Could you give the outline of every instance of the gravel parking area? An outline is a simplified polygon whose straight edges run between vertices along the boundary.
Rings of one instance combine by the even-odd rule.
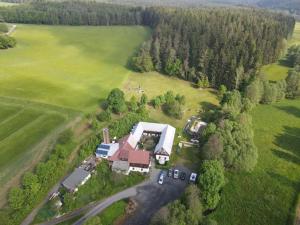
[[[161,170],[153,169],[151,172],[151,182],[148,184],[137,188],[137,195],[133,199],[137,201],[138,205],[138,209],[136,210],[134,214],[127,218],[123,224],[126,225],[146,225],[150,224],[150,220],[155,213],[162,207],[167,204],[177,199],[181,196],[185,189],[188,184],[188,180],[189,178],[190,172],[187,168],[181,167],[177,167],[175,168],[185,172],[187,175],[185,180],[175,179],[166,176],[164,179],[164,183],[161,185],[157,183],[158,177]]]

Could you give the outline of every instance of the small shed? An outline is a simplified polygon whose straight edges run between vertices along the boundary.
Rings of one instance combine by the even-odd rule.
[[[71,192],[76,192],[78,189],[78,187],[84,185],[91,176],[91,174],[87,171],[82,168],[77,168],[63,181],[62,185]]]

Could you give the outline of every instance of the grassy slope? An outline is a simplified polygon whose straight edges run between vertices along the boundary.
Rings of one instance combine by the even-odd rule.
[[[36,163],[36,156],[44,152],[45,146],[34,147],[40,142],[51,135],[68,120],[74,117],[74,111],[89,112],[97,108],[100,99],[105,97],[111,88],[120,86],[130,72],[125,66],[128,58],[149,34],[149,30],[142,27],[83,27],[18,25],[14,35],[18,42],[17,48],[0,51],[0,172],[0,207],[4,203],[5,191],[10,184],[9,180],[32,163]]]
[[[288,71],[292,68],[283,65],[279,62],[264,66],[261,71],[262,73],[266,75],[267,79],[272,80],[279,80],[284,79],[287,75]],[[292,39],[288,41],[290,42],[287,44],[290,46],[296,44],[300,44],[300,23],[299,21],[296,25],[294,33]]]
[[[14,34],[18,41],[18,46],[8,51],[0,51],[0,58],[1,67],[0,74],[0,95],[9,96],[28,99],[46,103],[85,111],[94,110],[97,106],[99,102],[99,98],[104,98],[112,87],[118,87],[126,79],[129,72],[125,67],[128,59],[134,51],[148,35],[149,31],[145,28],[141,27],[87,27],[18,25],[17,30]]]
[[[272,105],[261,105],[256,108],[253,113],[253,119],[255,135],[254,140],[259,152],[259,159],[258,164],[254,172],[250,174],[244,173],[236,174],[227,173],[227,177],[229,181],[224,190],[221,203],[218,209],[213,215],[222,225],[228,224],[259,225],[271,224],[273,225],[292,224],[294,209],[300,189],[300,153],[299,149],[300,143],[300,100],[286,100]]]
[[[218,100],[212,90],[203,90],[197,89],[192,87],[190,82],[186,82],[175,78],[171,78],[167,76],[162,75],[155,72],[150,72],[152,73],[138,74],[135,73],[130,75],[128,79],[123,85],[123,89],[126,93],[128,97],[134,95],[141,95],[138,91],[139,85],[143,91],[144,90],[150,100],[154,97],[162,94],[171,89],[175,94],[178,93],[186,96],[186,110],[184,116],[182,120],[176,120],[165,115],[160,110],[156,110],[150,107],[150,117],[156,121],[161,122],[168,123],[178,128],[182,129],[187,120],[191,115],[195,115],[206,103],[218,104]]]

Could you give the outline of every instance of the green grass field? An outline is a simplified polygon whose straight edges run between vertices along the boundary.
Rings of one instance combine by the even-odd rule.
[[[282,102],[271,105],[260,105],[252,112],[255,136],[254,140],[259,152],[259,159],[258,164],[253,173],[227,173],[226,175],[228,182],[222,194],[222,200],[217,210],[212,216],[218,220],[219,224],[226,225],[238,224],[249,225],[263,225],[270,224],[274,225],[293,224],[294,214],[300,188],[300,153],[299,149],[300,143],[300,100],[283,100]]]
[[[262,67],[261,72],[261,73],[265,75],[267,79],[276,81],[278,80],[285,79],[288,73],[288,72],[291,68],[287,66],[283,65],[282,65],[279,60],[278,62],[264,66]],[[297,22],[295,28],[293,36],[288,42],[288,46],[291,46],[296,44],[300,44],[300,22]]]
[[[19,3],[2,2],[0,0],[0,7],[4,7],[17,5]]]
[[[46,151],[46,140],[50,138],[80,112],[87,113],[98,109],[100,100],[105,98],[110,90],[114,87],[120,87],[131,71],[126,68],[127,60],[148,36],[151,32],[145,27],[89,27],[17,25],[17,29],[13,34],[18,43],[16,48],[0,51],[0,168],[0,206],[4,204],[5,194],[9,187],[18,181],[17,177],[21,175],[24,170],[29,168],[39,160]]]
[[[127,95],[128,98],[133,95],[139,96],[142,94],[137,92],[139,87],[140,87],[148,97],[150,100],[156,96],[163,94],[167,91],[172,90],[176,94],[178,93],[184,95],[186,98],[186,102],[184,115],[183,119],[179,120],[174,119],[167,116],[163,114],[161,110],[156,110],[150,106],[150,118],[158,122],[162,122],[170,124],[180,129],[183,128],[187,120],[190,116],[198,114],[201,109],[206,103],[213,104],[219,104],[215,94],[213,90],[207,89],[202,90],[192,87],[191,83],[175,78],[173,78],[159,74],[155,72],[151,72],[142,74],[136,73],[131,74],[128,79],[123,83],[123,89]]]

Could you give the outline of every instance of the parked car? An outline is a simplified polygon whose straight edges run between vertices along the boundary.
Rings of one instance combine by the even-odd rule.
[[[196,173],[191,173],[190,178],[190,180],[189,181],[193,183],[197,182],[196,181],[197,175]]]
[[[179,177],[179,170],[177,169],[175,169],[173,175],[174,179],[178,179]]]
[[[185,180],[186,177],[186,173],[185,172],[181,172],[180,174],[180,178],[181,180]]]
[[[164,173],[161,173],[159,177],[158,184],[163,184],[164,180]]]
[[[169,169],[168,172],[168,177],[172,177],[173,175],[173,169]]]

